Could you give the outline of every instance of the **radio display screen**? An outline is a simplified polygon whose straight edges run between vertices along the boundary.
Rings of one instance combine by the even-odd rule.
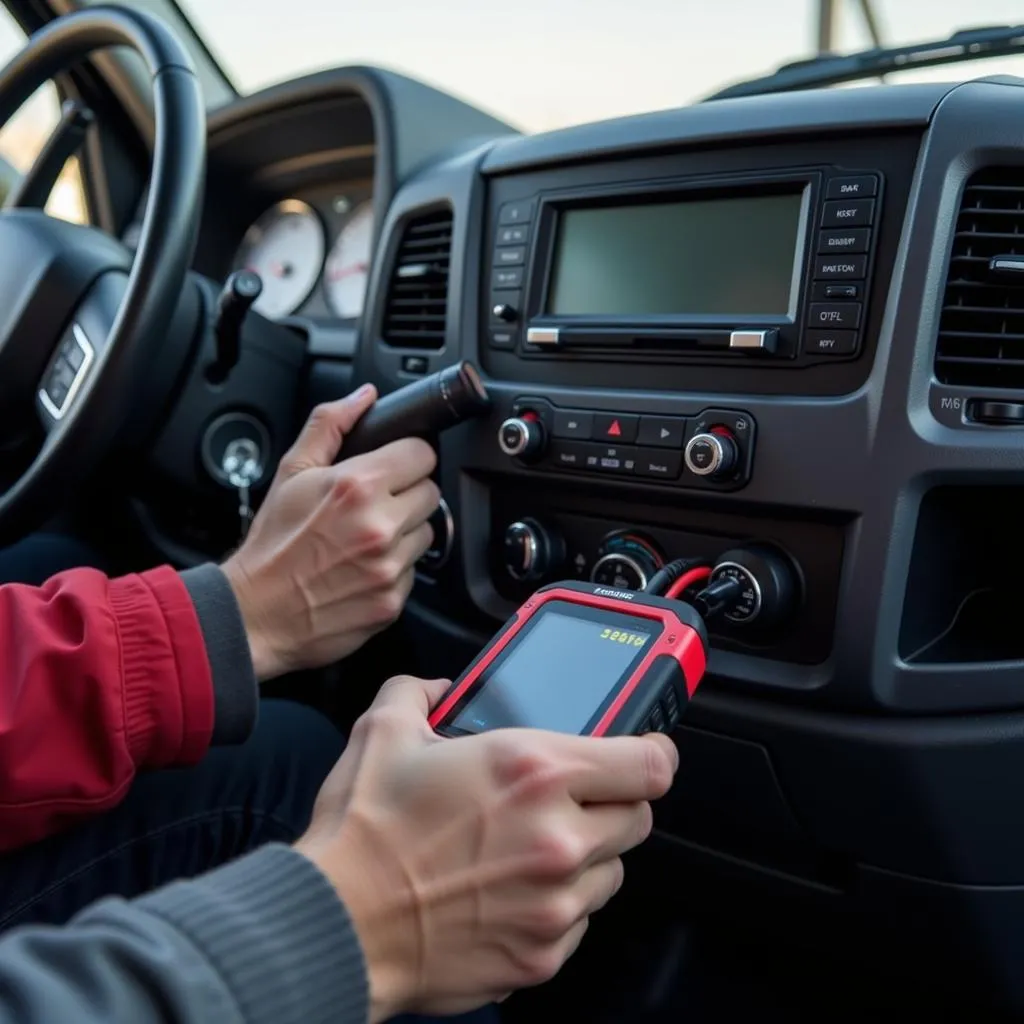
[[[564,209],[559,213],[546,313],[567,316],[651,316],[756,318],[761,317],[793,317],[799,292],[805,189],[792,193],[639,203],[627,205]]]
[[[578,609],[560,611],[544,609],[513,646],[484,672],[476,691],[450,724],[459,729],[473,733],[507,727],[529,727],[579,735],[611,693],[624,683],[650,646],[658,627],[651,623],[625,616]]]

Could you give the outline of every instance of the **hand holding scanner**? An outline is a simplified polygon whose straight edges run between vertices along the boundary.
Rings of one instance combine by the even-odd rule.
[[[408,437],[427,438],[468,418],[483,415],[490,410],[491,400],[473,363],[463,361],[412,383],[379,399],[367,412],[345,438],[340,457],[344,459],[374,450],[394,441]]]
[[[538,590],[512,617],[447,692],[430,716],[430,724],[439,734],[454,737],[508,727],[528,727],[581,735],[606,736],[672,731],[704,674],[709,643],[701,616],[688,604],[643,593],[574,582],[558,583]]]

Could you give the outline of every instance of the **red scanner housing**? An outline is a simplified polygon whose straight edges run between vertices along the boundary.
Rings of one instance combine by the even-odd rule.
[[[443,736],[458,736],[507,727],[529,727],[596,736],[627,735],[654,731],[669,732],[675,726],[705,673],[708,645],[706,630],[700,615],[688,604],[643,593],[572,581],[550,585],[536,592],[509,620],[452,686],[430,715],[430,725]]]

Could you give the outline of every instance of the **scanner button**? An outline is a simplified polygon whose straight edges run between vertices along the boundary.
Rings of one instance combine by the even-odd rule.
[[[664,732],[666,724],[660,704],[655,704],[651,711],[648,719],[652,731],[660,732]]]

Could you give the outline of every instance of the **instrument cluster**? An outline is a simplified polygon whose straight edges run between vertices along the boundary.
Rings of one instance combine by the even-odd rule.
[[[270,319],[280,319],[300,313],[314,318],[356,321],[362,315],[373,252],[375,214],[370,181],[312,191],[302,197],[284,198],[265,209],[244,234],[233,261],[233,270],[246,269],[257,273],[263,281],[263,291],[253,308]]]

